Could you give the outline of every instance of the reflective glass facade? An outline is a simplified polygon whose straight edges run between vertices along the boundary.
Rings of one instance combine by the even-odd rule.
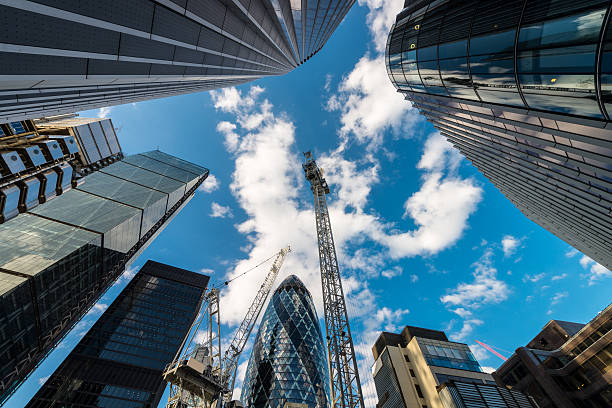
[[[173,359],[198,312],[209,277],[148,260],[140,270],[28,404],[27,407],[47,407],[53,402],[62,405],[85,407],[155,407],[159,402],[166,385],[162,378],[163,368]]]
[[[55,344],[80,318],[115,279],[123,272],[124,268],[154,237],[193,195],[195,191],[208,175],[208,170],[161,152],[155,151],[127,157],[83,178],[82,183],[54,199],[17,216],[0,225],[0,403],[20,383]]]
[[[237,85],[262,77],[286,74],[310,58],[321,49],[353,4],[355,0],[272,0],[268,1],[182,0],[82,0],[32,0],[5,2],[0,8],[4,23],[0,29],[0,78],[0,91],[5,97],[0,99],[0,121],[11,121],[81,111],[100,107]]]
[[[392,83],[505,195],[528,217],[608,268],[612,268],[612,224],[610,220],[612,204],[612,109],[610,103],[612,92],[612,30],[609,1],[527,0],[444,1],[410,1],[397,17],[388,39],[386,57],[387,70]]]
[[[262,319],[249,362],[243,385],[242,398],[245,407],[254,408],[284,408],[286,403],[304,404],[309,408],[327,408],[329,404],[329,374],[322,334],[312,299],[310,294],[303,284],[295,275],[291,275],[281,283],[274,293]]]
[[[433,366],[453,368],[472,371],[482,371],[479,364],[466,344],[451,342],[447,342],[422,338],[416,337],[422,353],[428,365]]]

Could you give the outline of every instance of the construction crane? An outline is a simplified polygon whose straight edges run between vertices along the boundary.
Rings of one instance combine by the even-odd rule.
[[[507,358],[498,352],[493,349],[492,346],[490,346],[477,340],[474,341],[489,351],[505,361],[507,361]]]
[[[268,274],[260,287],[241,324],[235,334],[222,359],[221,358],[219,301],[219,287],[213,287],[203,295],[202,310],[200,317],[194,322],[179,351],[171,363],[164,370],[164,380],[171,384],[171,388],[167,408],[220,408],[224,406],[240,406],[238,401],[230,402],[235,381],[238,361],[269,294],[286,256],[291,251],[289,245],[271,257],[233,279],[226,281],[225,285],[252,270],[276,256]],[[204,340],[197,338],[202,322],[206,326]]]
[[[357,364],[338,264],[326,199],[326,195],[330,190],[321,170],[317,165],[310,151],[304,153],[305,159],[303,166],[306,178],[310,183],[314,199],[315,215],[323,296],[327,346],[332,398],[331,408],[364,408],[364,404]]]

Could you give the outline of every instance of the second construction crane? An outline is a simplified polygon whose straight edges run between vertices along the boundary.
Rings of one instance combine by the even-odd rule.
[[[321,170],[317,165],[311,153],[306,151],[303,167],[306,178],[310,183],[314,199],[316,226],[317,233],[325,317],[327,346],[330,375],[332,399],[332,408],[364,408],[364,404],[353,342],[350,329],[347,310],[342,286],[327,204],[326,197],[330,190]]]
[[[238,361],[275,281],[286,255],[290,251],[290,247],[285,247],[278,252],[270,270],[258,291],[241,324],[226,351],[223,360],[221,357],[219,303],[219,288],[213,287],[204,295],[203,312],[193,325],[180,350],[172,362],[165,368],[164,378],[171,386],[167,408],[221,408],[225,406],[237,406],[236,402],[229,405],[233,390]],[[203,322],[205,327],[205,341],[199,341],[196,337]],[[231,280],[224,283],[229,284]]]

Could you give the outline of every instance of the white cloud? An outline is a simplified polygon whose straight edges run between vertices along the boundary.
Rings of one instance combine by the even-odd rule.
[[[448,306],[460,306],[463,308],[477,308],[484,304],[492,303],[494,304],[506,300],[510,292],[506,283],[497,278],[497,271],[492,264],[492,251],[488,248],[480,259],[480,260],[473,264],[475,270],[472,274],[474,278],[473,283],[461,283],[448,294],[441,297],[441,301]]]
[[[569,250],[565,253],[565,255],[566,257],[571,258],[580,253],[579,252],[577,249],[573,248]]]
[[[233,217],[233,215],[229,206],[223,206],[215,202],[212,202],[211,207],[211,211],[210,216],[214,218],[224,218],[229,217],[229,218]]]
[[[487,248],[479,260],[473,264],[474,270],[472,274],[473,278],[473,282],[469,283],[462,282],[452,289],[445,295],[440,298],[441,302],[446,305],[448,309],[463,319],[462,326],[459,331],[450,334],[450,338],[455,341],[462,341],[471,335],[476,327],[484,324],[484,321],[475,317],[473,311],[486,304],[494,304],[499,303],[507,299],[510,291],[507,284],[503,281],[497,278],[497,271],[494,267],[492,261],[493,251],[491,248]]]
[[[414,274],[411,274],[410,277],[410,279],[412,283],[416,283],[419,279],[418,275]]]
[[[490,374],[496,371],[496,368],[488,366],[483,366],[481,367],[483,371],[484,372]]]
[[[213,174],[209,174],[209,175],[206,179],[200,186],[197,190],[207,193],[209,193],[218,189],[219,187],[219,182],[215,175]]]
[[[141,267],[137,266],[128,265],[122,274],[115,282],[112,286],[116,286],[125,283],[123,282],[128,282],[133,278],[140,268]]]
[[[567,273],[563,273],[561,274],[552,276],[551,280],[554,281],[565,279],[568,275]]]
[[[555,305],[559,303],[562,299],[567,298],[569,294],[568,293],[567,291],[563,292],[557,292],[553,297],[551,300],[551,305]]]
[[[530,274],[525,274],[523,278],[523,282],[531,282],[535,283],[539,281],[543,278],[544,278],[546,274],[544,273],[538,273],[540,274],[528,275]]]
[[[405,101],[403,95],[397,92],[387,76],[383,53],[373,56],[366,54],[357,63],[350,74],[344,77],[338,87],[338,93],[330,96],[327,103],[327,109],[341,112],[339,133],[341,137],[346,138],[350,135],[354,135],[360,143],[370,144],[374,148],[381,146],[384,129],[392,129],[396,136],[407,132],[420,118],[417,112],[408,101]]]
[[[450,334],[449,338],[453,341],[462,341],[466,339],[470,335],[471,335],[476,326],[479,326],[485,323],[479,319],[467,319],[463,321],[461,329],[457,332]]]
[[[385,270],[381,273],[385,278],[390,279],[399,276],[403,273],[403,269],[399,266],[393,266],[395,267]]]
[[[40,377],[38,380],[39,385],[43,386],[42,385],[51,377],[49,376],[43,376],[45,377]]]
[[[214,270],[209,268],[203,268],[199,271],[202,273],[208,275],[212,275],[214,274]]]
[[[580,265],[588,272],[584,275],[588,280],[588,285],[591,286],[597,283],[597,282],[606,278],[612,277],[612,271],[611,271],[602,265],[596,262],[589,257],[584,254],[579,261]]]
[[[502,239],[501,244],[502,242],[502,247],[504,254],[505,257],[508,257],[514,254],[519,246],[521,242],[522,241],[510,235],[505,235]]]
[[[92,308],[89,313],[91,315],[98,314],[102,314],[108,307],[108,305],[103,303],[96,303]]]
[[[469,347],[473,354],[475,358],[479,361],[488,359],[490,356],[489,351],[488,351],[483,347],[478,344],[474,343],[476,344],[470,344]]]
[[[112,107],[103,107],[98,109],[97,114],[98,118],[107,118],[110,113],[112,109]]]

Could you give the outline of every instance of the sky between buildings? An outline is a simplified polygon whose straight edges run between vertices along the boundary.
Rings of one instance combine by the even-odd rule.
[[[359,0],[320,53],[286,76],[264,79],[235,88],[181,96],[85,112],[82,116],[98,115],[112,118],[125,154],[158,149],[209,168],[212,174],[184,209],[13,396],[6,406],[24,406],[136,271],[148,259],[211,275],[211,282],[221,281],[245,271],[290,243],[293,252],[289,254],[276,283],[291,273],[300,277],[311,291],[322,320],[321,289],[312,196],[301,169],[303,151],[312,150],[333,191],[328,201],[367,406],[374,407],[376,400],[371,374],[371,347],[381,330],[400,331],[405,324],[444,330],[451,339],[469,344],[482,366],[491,371],[503,361],[475,344],[475,339],[510,352],[529,341],[550,319],[587,322],[609,304],[612,272],[597,264],[522,215],[507,199],[455,150],[395,90],[386,76],[383,56],[387,34],[404,1]],[[270,265],[266,264],[226,287],[221,303],[222,335],[228,339],[243,317]],[[236,384],[240,389],[251,346],[243,354]]]

